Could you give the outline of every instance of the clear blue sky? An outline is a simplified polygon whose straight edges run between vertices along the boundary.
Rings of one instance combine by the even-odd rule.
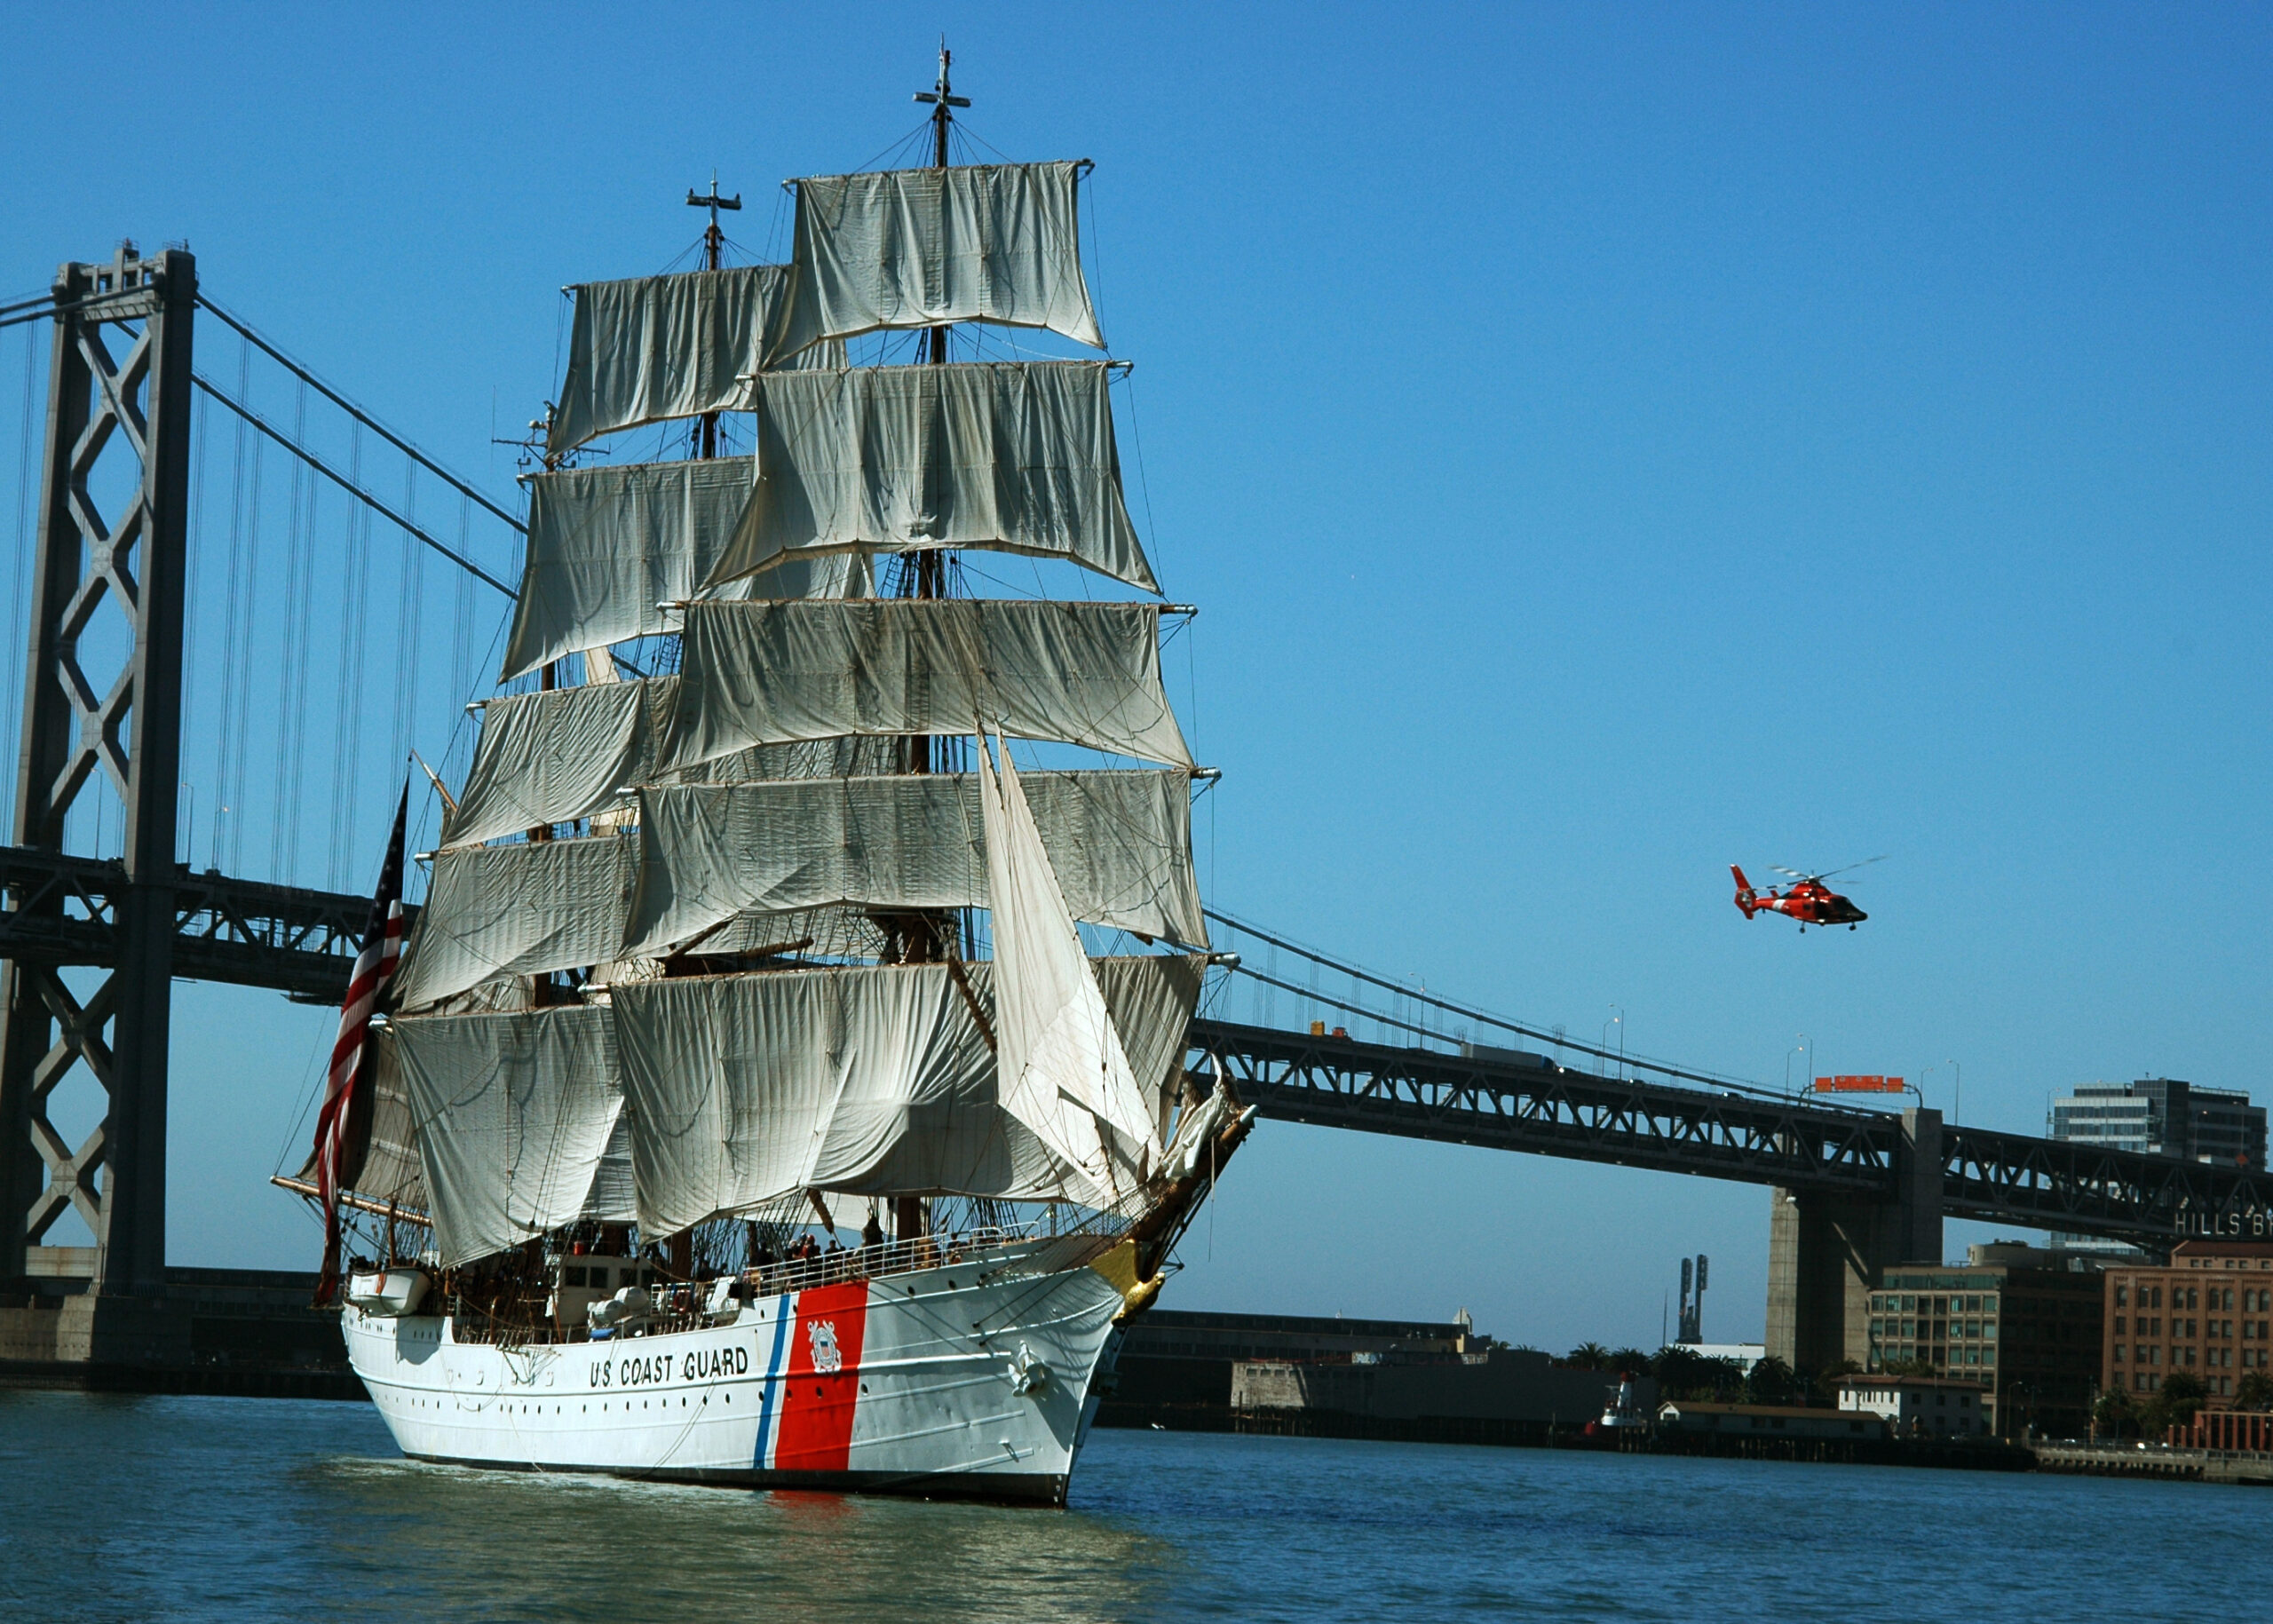
[[[552,384],[560,283],[660,269],[696,234],[681,195],[712,172],[751,200],[735,235],[763,250],[780,177],[857,167],[909,131],[945,27],[977,134],[1011,156],[1096,158],[1092,279],[1115,352],[1137,359],[1138,518],[1171,597],[1197,602],[1186,722],[1225,780],[1201,826],[1211,896],[1310,942],[1580,1035],[1623,1008],[1633,1048],[1776,1082],[1802,1032],[1826,1071],[1962,1070],[1967,1119],[2039,1132],[2049,1092],[2152,1073],[2267,1093],[2269,297],[2273,15],[2262,7],[1203,8],[943,7],[821,11],[391,8],[360,17],[113,8],[99,44],[15,7],[0,107],[0,291],[37,290],[58,259],[186,236],[209,288],[447,460],[509,491],[490,426],[526,419]],[[1466,1303],[1485,1329],[1543,1344],[1649,1339],[1680,1251],[1715,1255],[1710,1334],[1759,1334],[1769,1200],[1763,1190],[1266,1125],[1189,1246],[1177,1305],[1441,1317]],[[179,1003],[173,1125],[173,1260],[308,1264],[314,1240],[290,1201],[263,1190],[329,1021],[270,995],[201,988]],[[1853,935],[1739,918],[1725,866],[1829,865],[1886,852],[1855,888],[1872,921]],[[454,708],[439,688],[416,720],[422,749],[442,749]],[[0,343],[0,398],[20,387],[19,333]]]

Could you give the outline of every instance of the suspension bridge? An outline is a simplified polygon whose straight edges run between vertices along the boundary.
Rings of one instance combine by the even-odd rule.
[[[17,769],[14,822],[0,872],[0,1313],[35,1314],[75,1297],[93,1306],[84,1359],[162,1357],[168,1281],[164,1199],[169,1018],[177,979],[222,981],[321,1003],[340,996],[367,901],[351,891],[415,742],[453,772],[472,743],[463,709],[488,663],[519,568],[521,520],[202,291],[186,248],[144,258],[125,246],[110,262],[65,265],[48,293],[0,305],[0,337],[20,342],[21,432],[7,636],[21,628],[22,705],[0,709]],[[1191,1029],[1189,1070],[1201,1087],[1226,1085],[1271,1119],[1770,1185],[1770,1351],[1807,1369],[1839,1358],[1878,1268],[1940,1255],[1945,1216],[2164,1243],[2186,1234],[2268,1234],[2273,1189],[2263,1175],[1946,1124],[1936,1112],[1837,1109],[1668,1063],[1621,1055],[1460,1004],[1221,913],[1212,916],[1240,963]],[[195,349],[200,320],[218,332],[218,375]],[[1303,1018],[1294,1029],[1275,1020],[1279,998]]]

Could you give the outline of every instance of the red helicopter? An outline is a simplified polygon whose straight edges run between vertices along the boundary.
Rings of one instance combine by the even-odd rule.
[[[1775,871],[1791,876],[1794,883],[1785,889],[1754,890],[1739,866],[1730,865],[1737,888],[1734,901],[1748,920],[1758,911],[1775,911],[1799,921],[1802,934],[1810,923],[1825,926],[1844,923],[1851,931],[1869,915],[1822,883],[1829,877],[1883,860],[1881,856],[1825,873],[1808,875],[1778,866]]]

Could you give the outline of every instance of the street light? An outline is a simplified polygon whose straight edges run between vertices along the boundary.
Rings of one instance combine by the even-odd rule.
[[[1811,1041],[1804,1032],[1794,1034],[1801,1042],[1785,1055],[1785,1075],[1784,1090],[1787,1097],[1791,1094],[1790,1077],[1790,1063],[1794,1055],[1805,1051],[1811,1053]]]
[[[1620,1080],[1623,1081],[1624,1058],[1623,1007],[1612,1003],[1606,1007],[1617,1012],[1612,1018],[1603,1023],[1600,1046],[1603,1050],[1608,1051],[1608,1029],[1612,1024],[1620,1027],[1620,1046],[1619,1057]]]

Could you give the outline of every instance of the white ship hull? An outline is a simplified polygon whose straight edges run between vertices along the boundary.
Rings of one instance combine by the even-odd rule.
[[[383,1318],[350,1306],[342,1315],[348,1357],[404,1454],[423,1460],[487,1468],[613,1474],[653,1480],[1060,1503],[1116,1346],[1121,1291],[1090,1267],[1005,1276],[968,1263],[762,1297],[729,1323],[598,1339],[504,1345],[458,1340],[453,1322],[436,1314]]]

